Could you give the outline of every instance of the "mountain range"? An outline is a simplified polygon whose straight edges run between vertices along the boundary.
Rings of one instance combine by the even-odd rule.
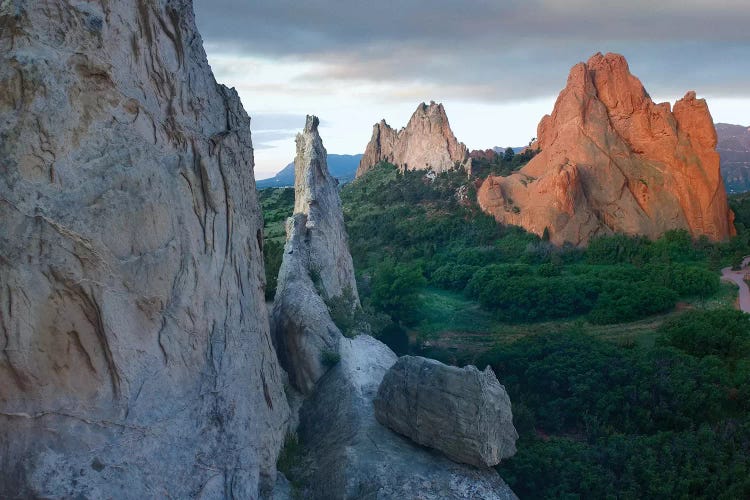
[[[718,138],[717,149],[721,158],[721,170],[728,193],[734,193],[750,191],[750,127],[723,123],[717,123],[715,126]]]
[[[328,169],[331,175],[338,180],[341,185],[354,179],[357,168],[362,157],[362,154],[351,155],[327,154]],[[262,189],[274,187],[290,187],[294,185],[294,162],[291,162],[271,178],[259,180],[256,183],[257,189]]]

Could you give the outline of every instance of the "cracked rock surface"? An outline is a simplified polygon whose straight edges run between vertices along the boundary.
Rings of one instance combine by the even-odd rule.
[[[255,191],[250,121],[234,91],[216,83],[206,59],[189,0],[140,0],[91,2],[68,0],[13,0],[0,2],[0,346],[0,497],[177,498],[257,498],[260,488],[274,482],[276,456],[286,430],[288,409],[282,386],[282,374],[272,347],[263,295],[262,222]]]

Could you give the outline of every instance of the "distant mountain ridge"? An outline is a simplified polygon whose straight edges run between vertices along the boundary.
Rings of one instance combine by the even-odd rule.
[[[327,159],[328,167],[330,174],[342,184],[350,181],[354,179],[357,168],[363,154],[349,155],[327,154]],[[294,162],[291,162],[272,178],[260,180],[256,182],[257,189],[261,189],[273,187],[290,187],[294,186]]]
[[[716,148],[720,155],[721,170],[728,193],[736,193],[750,191],[750,127],[723,123],[715,124],[718,141]]]

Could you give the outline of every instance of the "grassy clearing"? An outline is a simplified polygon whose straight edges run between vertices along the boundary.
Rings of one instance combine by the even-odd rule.
[[[507,345],[525,337],[552,332],[562,332],[575,327],[599,338],[625,346],[637,345],[645,347],[652,347],[657,336],[656,331],[665,320],[679,316],[688,310],[697,309],[707,310],[735,306],[737,297],[737,287],[728,283],[722,283],[719,292],[711,298],[680,302],[674,310],[668,313],[649,317],[641,320],[618,324],[604,325],[591,324],[582,318],[528,323],[506,323],[496,320],[491,313],[483,309],[475,302],[458,293],[432,288],[424,289],[420,295],[420,312],[421,322],[409,332],[410,342],[419,347],[423,353],[439,352],[457,360],[471,360],[499,345]]]
[[[259,191],[259,197],[264,216],[264,236],[266,241],[275,241],[283,244],[286,238],[285,229],[286,219],[292,215],[294,200],[294,188],[269,188]]]

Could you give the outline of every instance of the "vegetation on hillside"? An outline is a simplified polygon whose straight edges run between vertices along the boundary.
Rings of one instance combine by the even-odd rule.
[[[383,163],[341,190],[343,206],[364,311],[374,333],[400,353],[425,353],[451,363],[491,364],[512,398],[515,424],[520,434],[517,455],[499,466],[500,473],[521,498],[750,498],[750,317],[729,308],[736,298],[736,288],[718,281],[720,267],[737,263],[750,252],[750,195],[732,197],[739,236],[721,244],[692,238],[684,231],[670,231],[657,241],[619,235],[595,238],[586,249],[557,246],[515,227],[503,227],[477,209],[474,184],[461,170],[427,177],[424,172],[399,172],[394,166]],[[268,190],[261,193],[269,236],[283,216],[291,215],[291,195],[284,210],[281,194]],[[491,173],[506,175],[516,168],[511,162],[500,161]]]

